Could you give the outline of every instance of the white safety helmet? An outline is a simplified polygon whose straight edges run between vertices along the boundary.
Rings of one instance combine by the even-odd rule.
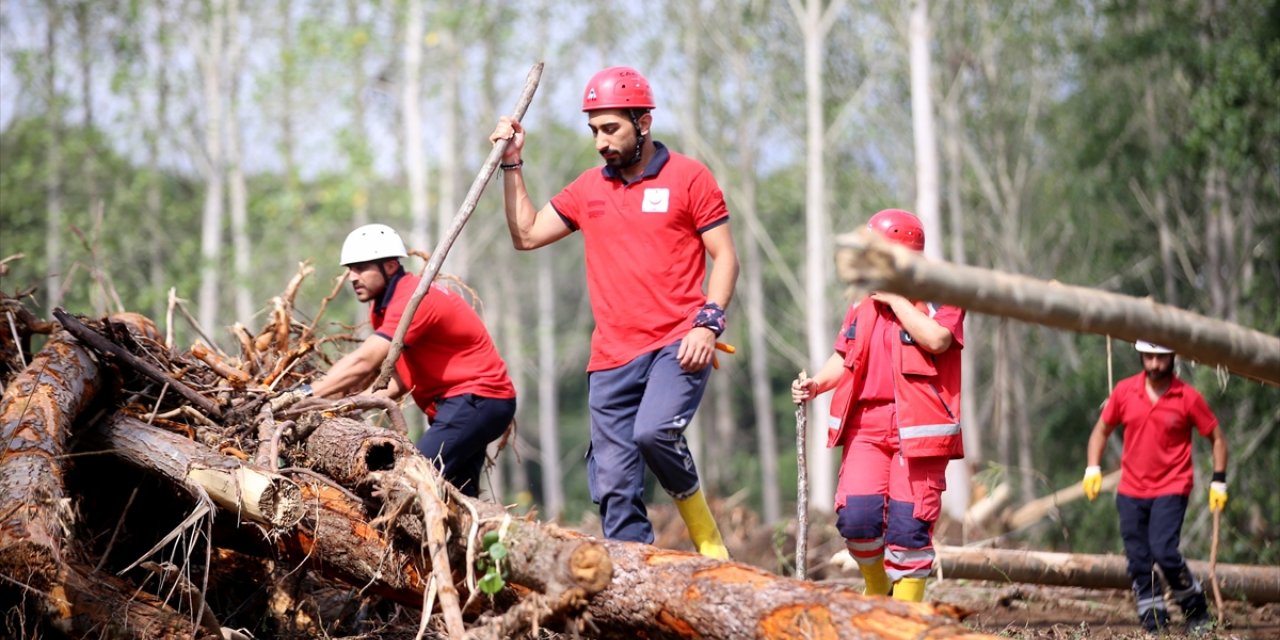
[[[1147,341],[1139,340],[1135,342],[1135,350],[1141,353],[1148,354],[1171,354],[1175,353],[1172,349],[1153,343]]]
[[[342,247],[340,258],[340,265],[345,266],[382,259],[407,257],[404,243],[398,233],[392,228],[383,224],[369,224],[360,227],[349,233]]]

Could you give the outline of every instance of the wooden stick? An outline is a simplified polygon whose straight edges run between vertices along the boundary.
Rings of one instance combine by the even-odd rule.
[[[801,402],[796,405],[795,414],[796,428],[797,468],[797,520],[795,577],[802,580],[806,578],[807,568],[807,534],[808,526],[807,509],[808,495],[807,450],[807,402]],[[803,382],[807,377],[807,372],[803,369],[798,377]]]
[[[1222,597],[1216,571],[1218,546],[1219,542],[1221,511],[1213,511],[1213,519],[1211,549],[1209,564],[1209,576],[1212,587],[1216,611],[1217,625],[1220,630],[1224,623],[1224,613]]]
[[[419,305],[439,271],[450,249],[474,210],[483,191],[496,169],[508,144],[508,140],[499,140],[494,145],[479,174],[473,182],[464,201],[445,235],[440,239],[424,269],[421,280],[408,303],[399,323],[388,353],[382,365],[381,371],[372,388],[376,391],[386,388],[402,349],[405,336]],[[523,90],[512,117],[518,122],[522,119],[538,86],[544,65],[540,61],[530,70]]]

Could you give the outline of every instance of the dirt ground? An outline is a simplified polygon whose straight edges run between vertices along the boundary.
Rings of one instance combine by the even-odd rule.
[[[971,612],[964,622],[974,629],[1006,637],[1034,639],[1102,638],[1106,639],[1149,638],[1137,622],[1132,595],[1127,591],[1001,584],[969,581],[944,581],[932,585],[928,598],[957,605]],[[1271,639],[1280,638],[1280,603],[1258,606],[1240,602],[1225,602],[1225,626],[1198,637],[1209,638]],[[1175,606],[1171,606],[1174,625],[1163,637],[1189,637],[1182,631],[1182,622]]]

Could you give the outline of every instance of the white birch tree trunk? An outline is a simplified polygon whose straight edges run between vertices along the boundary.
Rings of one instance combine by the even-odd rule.
[[[411,222],[410,243],[414,248],[430,251],[430,218],[428,208],[427,182],[428,178],[423,136],[421,94],[423,43],[425,24],[425,0],[408,0],[402,53],[403,67],[403,77],[401,81],[401,111],[404,148],[404,159],[409,197]]]
[[[824,8],[821,0],[789,0],[803,38],[806,126],[805,251],[805,308],[808,355],[811,371],[817,372],[833,351],[833,331],[827,302],[832,264],[831,227],[827,206],[825,163],[826,152],[823,80],[824,72],[824,44],[835,16],[845,3],[841,0],[836,0]],[[826,427],[830,401],[829,393],[810,401],[809,414],[808,460],[811,466],[809,506],[816,509],[830,510],[835,490],[834,456],[826,448]]]
[[[548,519],[557,520],[564,512],[565,503],[559,445],[559,413],[558,396],[559,374],[556,349],[555,276],[551,252],[545,250],[537,253],[537,280],[538,302],[537,306],[538,412],[538,439],[541,462],[541,482],[543,490],[543,507]]]
[[[145,133],[148,178],[146,190],[144,218],[147,236],[150,246],[147,253],[148,285],[153,291],[163,291],[165,283],[165,265],[162,239],[164,198],[163,193],[163,175],[160,169],[160,137],[168,129],[169,79],[167,68],[172,54],[170,43],[171,37],[167,2],[159,0],[156,7],[157,23],[155,38],[159,44],[158,61],[154,62],[155,97],[156,101],[155,118],[151,126]],[[159,296],[155,296],[155,301],[152,307],[152,317],[159,318],[164,317],[165,303]]]
[[[45,59],[46,108],[49,121],[50,141],[46,148],[44,184],[46,203],[45,252],[46,267],[45,284],[46,311],[50,312],[61,303],[62,295],[63,256],[62,242],[63,212],[62,157],[63,131],[61,100],[57,87],[58,32],[61,27],[61,11],[55,2],[49,2],[46,7],[48,18],[44,53]]]
[[[441,31],[440,38],[441,57],[444,62],[439,71],[441,83],[442,119],[439,130],[440,150],[440,165],[437,231],[436,237],[443,237],[448,231],[461,203],[458,195],[462,178],[461,163],[464,157],[460,150],[458,132],[463,121],[462,105],[460,101],[461,85],[461,72],[465,68],[458,44],[458,34],[448,31]],[[446,260],[450,272],[465,279],[470,264],[467,237],[461,234],[453,243]]]
[[[247,192],[246,181],[243,169],[241,149],[242,137],[239,120],[240,75],[242,71],[242,64],[239,22],[240,18],[240,0],[226,0],[228,28],[227,39],[227,63],[229,106],[226,120],[227,130],[227,166],[229,207],[232,239],[234,278],[232,285],[236,321],[250,327],[253,311],[252,295],[250,287],[251,242],[248,227]]]
[[[214,331],[218,322],[223,217],[224,213],[224,162],[222,140],[223,109],[222,104],[222,68],[224,53],[225,8],[221,0],[210,0],[206,6],[207,21],[200,58],[205,116],[204,121],[204,153],[202,166],[205,182],[205,193],[202,214],[201,239],[201,259],[198,319],[205,331]]]
[[[926,242],[925,255],[933,259],[942,259],[944,255],[940,205],[940,174],[937,139],[933,108],[931,60],[930,50],[931,34],[928,0],[915,0],[912,5],[908,22],[911,99],[915,165],[916,169],[916,212],[924,226]],[[948,464],[946,475],[947,489],[942,498],[944,511],[953,519],[961,520],[968,508],[971,494],[969,466],[964,460],[955,460]]]

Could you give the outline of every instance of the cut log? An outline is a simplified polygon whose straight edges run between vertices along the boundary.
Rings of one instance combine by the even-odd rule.
[[[935,567],[942,579],[966,579],[999,582],[1106,589],[1129,589],[1131,585],[1125,557],[1119,555],[1079,554],[1022,550],[986,549],[937,545]],[[1216,570],[1224,597],[1260,604],[1280,602],[1280,567],[1218,564]],[[844,549],[831,557],[831,563],[851,572],[857,571],[856,563]],[[1208,575],[1208,563],[1196,560],[1187,560],[1192,573],[1202,577]]]
[[[255,467],[236,458],[215,453],[207,448],[186,438],[149,425],[137,419],[117,413],[95,430],[92,436],[102,448],[140,468],[154,472],[193,492],[204,491],[222,508],[245,519],[280,528],[290,528],[301,519],[304,508],[301,489],[296,483],[276,473]]]
[[[69,432],[76,418],[93,400],[100,386],[100,372],[94,356],[69,333],[60,330],[7,387],[0,402],[0,441],[4,445],[0,460],[0,574],[40,590],[49,591],[62,581],[62,550],[72,518],[64,488],[64,473],[61,465]]]
[[[992,637],[974,632],[959,623],[960,610],[949,605],[901,602],[881,597],[865,597],[853,588],[784,578],[747,565],[717,561],[689,552],[670,551],[636,543],[606,541],[605,545],[615,568],[612,584],[588,602],[587,613],[597,627],[611,631],[606,637],[638,637],[682,640],[696,638],[707,640],[843,638],[984,638]]]
[[[1127,589],[1131,586],[1126,559],[1118,555],[1077,554],[997,549],[974,549],[962,547],[938,546],[937,551],[941,575],[948,579],[968,579],[1077,587]],[[1280,567],[1218,564],[1216,568],[1224,598],[1247,600],[1259,604],[1280,602]],[[1205,578],[1208,574],[1208,563],[1189,559],[1188,564],[1195,575]]]
[[[1150,300],[959,264],[927,260],[905,248],[888,242],[867,229],[837,236],[836,270],[842,280],[856,285],[908,295],[914,298],[960,306],[972,312],[979,312],[1067,330],[1113,336],[1127,341],[1146,340],[1167,346],[1184,356],[1205,364],[1222,366],[1238,374],[1280,387],[1280,338],[1228,322],[1207,317]]]
[[[1007,531],[1015,531],[1031,525],[1057,512],[1060,506],[1085,497],[1081,481],[1074,483],[1047,496],[1040,497],[1012,510],[1006,510],[1001,516]],[[1117,469],[1105,475],[1102,480],[1101,491],[1107,494],[1115,491],[1120,482],[1120,470]]]
[[[1020,530],[1056,513],[1061,506],[1085,497],[1081,483],[1076,482],[1049,495],[1035,499],[1015,508],[1006,508],[1011,491],[1008,485],[1003,483],[997,486],[990,495],[977,502],[965,513],[964,524],[967,532],[973,529],[981,530],[990,535]],[[1119,485],[1120,471],[1116,470],[1103,476],[1101,490],[1104,494],[1114,492]]]

